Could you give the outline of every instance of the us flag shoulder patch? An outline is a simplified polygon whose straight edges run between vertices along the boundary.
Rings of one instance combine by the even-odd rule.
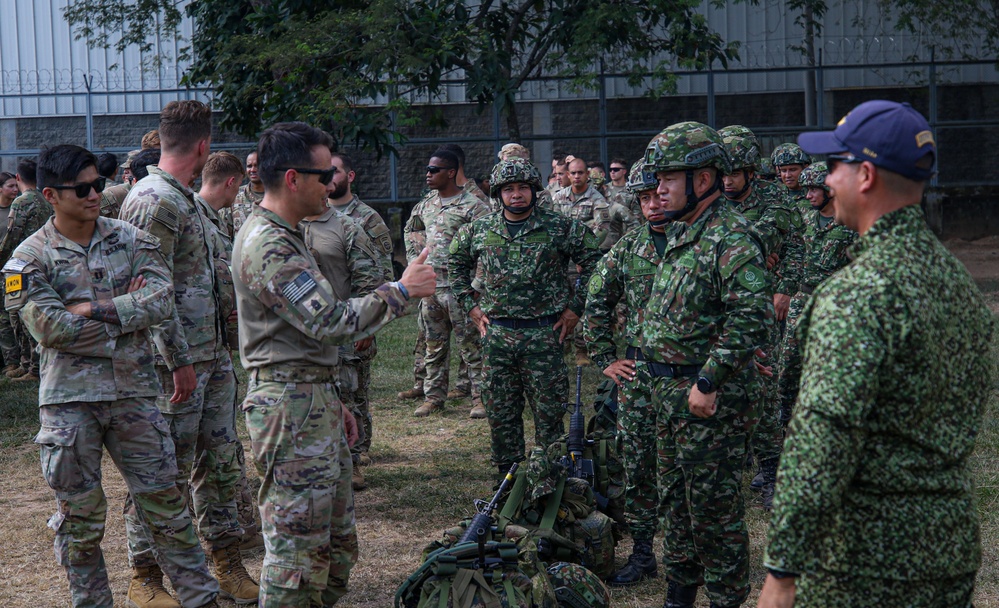
[[[307,271],[302,271],[294,280],[286,284],[282,289],[282,293],[286,299],[293,304],[297,304],[307,295],[318,287],[317,283]]]

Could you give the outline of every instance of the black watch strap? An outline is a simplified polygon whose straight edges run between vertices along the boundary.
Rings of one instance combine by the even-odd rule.
[[[767,568],[769,574],[777,579],[794,578],[799,576],[797,573],[781,571],[771,569]]]
[[[698,389],[701,393],[708,394],[715,392],[716,388],[711,380],[707,378],[702,376],[697,379],[696,385]]]

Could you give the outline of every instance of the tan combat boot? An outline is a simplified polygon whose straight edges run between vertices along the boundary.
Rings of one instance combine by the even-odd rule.
[[[28,373],[28,370],[19,366],[3,374],[8,378],[12,379],[17,378],[24,375]]]
[[[422,398],[426,395],[422,388],[413,388],[408,390],[397,393],[397,397],[400,399],[417,399]]]
[[[182,608],[181,604],[170,595],[163,585],[163,574],[159,566],[155,565],[148,568],[133,568],[133,576],[128,586],[126,605],[130,608]]]
[[[358,463],[362,466],[369,466],[371,463],[371,458],[365,452],[361,452],[358,457]]]
[[[223,549],[212,552],[212,557],[215,567],[215,575],[220,587],[220,596],[227,599],[231,599],[237,604],[256,604],[258,600],[259,587],[248,574],[242,562],[238,543],[232,543]]]
[[[428,401],[425,401],[420,407],[415,410],[413,415],[416,417],[428,417],[431,413],[443,410],[443,405]]]
[[[352,477],[352,488],[355,492],[363,490],[367,488],[366,481],[361,471],[361,467],[356,463],[353,468]]]
[[[11,379],[11,382],[40,382],[40,377],[36,374],[29,371],[23,375],[16,377]]]
[[[446,398],[449,399],[463,399],[468,397],[469,393],[456,389],[452,389],[447,393]]]
[[[474,419],[483,419],[487,418],[487,413],[482,403],[480,402],[474,402],[469,414],[469,418]]]

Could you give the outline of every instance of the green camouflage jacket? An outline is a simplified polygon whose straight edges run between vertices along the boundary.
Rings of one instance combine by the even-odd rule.
[[[802,246],[789,251],[790,258],[783,279],[792,294],[803,289],[812,289],[836,271],[849,263],[848,248],[857,239],[857,233],[833,221],[823,228],[819,222],[819,212],[813,209],[803,215],[804,227],[802,233]]]
[[[220,317],[216,299],[213,294],[215,282],[213,225],[196,203],[194,192],[157,167],[149,167],[149,175],[133,186],[121,209],[120,218],[157,237],[160,242],[160,250],[172,274],[174,284],[175,308],[172,318],[152,329],[159,356],[156,363],[164,364],[171,370],[197,362],[213,360],[222,354],[224,347],[223,332],[225,320]]]
[[[778,252],[780,260],[774,268],[778,278],[774,293],[793,295],[798,288],[793,276],[792,260],[802,259],[804,220],[804,216],[813,210],[809,201],[805,196],[806,190],[803,188],[797,191],[791,191],[782,186],[782,191],[784,195],[784,205],[791,213],[791,228]],[[785,280],[786,275],[790,275],[789,279]]]
[[[38,230],[53,216],[53,208],[37,189],[27,191],[19,196],[12,202],[8,217],[6,232],[0,244],[0,264],[5,263],[11,256],[16,247]]]
[[[533,319],[553,314],[560,314],[568,307],[579,316],[583,312],[585,291],[580,289],[571,300],[566,270],[571,260],[582,267],[581,281],[585,284],[600,257],[599,240],[582,223],[545,209],[535,208],[515,237],[511,236],[501,212],[492,213],[462,228],[451,244],[449,262],[453,292],[467,312],[478,305],[487,316],[499,318]],[[472,281],[477,265],[481,263],[484,292],[479,300],[475,301]]]
[[[967,270],[932,234],[918,205],[912,205],[880,217],[852,248],[854,261],[822,283],[805,305],[796,327],[803,354],[801,388],[782,455],[764,563],[767,567],[795,573],[832,572],[850,576],[906,580],[940,580],[976,572],[981,554],[973,469],[969,461],[996,376],[992,339],[995,319]]]
[[[584,335],[591,358],[602,370],[618,358],[614,337],[616,318],[615,308],[620,302],[626,307],[627,319],[623,334],[627,346],[640,347],[641,331],[653,282],[661,260],[655,249],[650,227],[647,223],[637,229],[630,231],[601,258],[589,280],[586,299],[585,314],[582,320]],[[672,223],[667,225],[667,231],[673,227]]]
[[[250,183],[246,183],[240,189],[232,207],[223,210],[223,213],[219,215],[230,230],[230,234],[233,238],[239,230],[263,199],[264,193],[252,190]]]
[[[650,360],[679,365],[703,365],[700,374],[720,387],[732,375],[750,363],[756,348],[765,345],[769,321],[767,313],[769,304],[763,255],[750,223],[721,197],[709,205],[691,226],[681,225],[671,237],[656,276],[648,304],[642,335],[642,351]]]
[[[97,221],[91,243],[86,247],[62,236],[51,220],[20,244],[3,269],[8,282],[5,304],[8,310],[18,312],[21,320],[40,346],[41,383],[39,389],[39,405],[75,402],[103,402],[135,397],[155,397],[161,392],[147,328],[170,317],[174,307],[173,290],[170,274],[160,254],[156,238],[123,222],[101,217]],[[121,324],[108,323],[68,313],[66,305],[110,299]],[[132,293],[127,292],[129,281],[138,275],[146,279],[146,286]],[[12,292],[10,282],[15,277],[21,288]]]

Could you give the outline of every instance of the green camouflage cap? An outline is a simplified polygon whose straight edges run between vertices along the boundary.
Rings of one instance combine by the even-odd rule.
[[[136,156],[143,151],[141,150],[133,150],[128,153],[125,161],[119,165],[122,170],[126,169],[130,169],[131,164]]]
[[[714,167],[724,174],[730,173],[730,163],[721,138],[717,131],[706,125],[696,122],[683,122],[669,126],[651,140],[647,148],[643,163],[643,169],[651,171],[673,171],[709,167]]]
[[[634,163],[631,168],[626,186],[630,193],[635,194],[649,190],[658,188],[658,180],[652,171],[643,170],[643,161],[639,160]]]
[[[803,151],[801,147],[793,143],[785,143],[776,147],[771,156],[771,160],[774,166],[777,167],[794,164],[809,165],[812,161],[811,157]]]
[[[740,137],[750,139],[753,145],[759,150],[759,142],[755,134],[747,127],[740,125],[730,125],[717,130],[723,139],[729,137]]]
[[[526,183],[539,192],[543,187],[539,170],[529,161],[521,158],[512,157],[497,163],[493,168],[490,177],[490,195],[495,198],[499,198],[501,186],[512,183]]]
[[[825,181],[829,171],[826,162],[816,162],[811,164],[803,170],[798,179],[799,185],[803,187],[812,187],[821,188],[829,192],[832,190],[826,185]]]
[[[733,135],[723,136],[723,142],[731,163],[733,172],[742,169],[750,169],[755,170],[756,164],[760,158],[759,150],[753,139],[743,136]]]
[[[598,576],[581,565],[565,562],[557,562],[547,569],[548,577],[555,591],[558,604],[561,608],[577,608],[583,606],[591,608],[610,608],[610,593]]]

